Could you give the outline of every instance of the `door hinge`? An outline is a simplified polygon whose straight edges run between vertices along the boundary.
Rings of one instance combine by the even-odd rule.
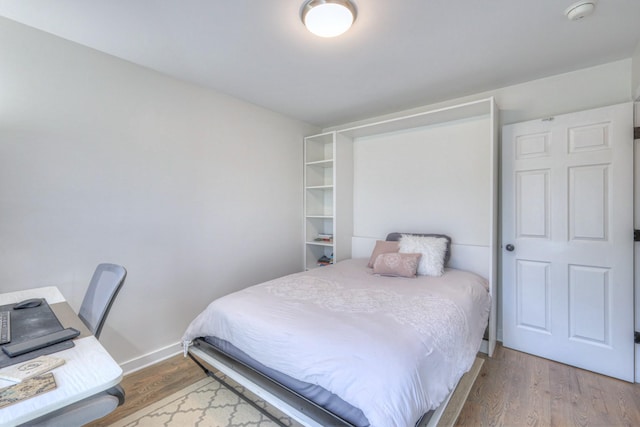
[[[634,343],[636,344],[640,344],[640,332],[636,331],[634,333]]]
[[[634,130],[634,140],[639,139],[640,139],[640,127],[635,127]]]
[[[634,229],[634,241],[638,242],[639,240],[640,242],[640,230],[636,229]]]

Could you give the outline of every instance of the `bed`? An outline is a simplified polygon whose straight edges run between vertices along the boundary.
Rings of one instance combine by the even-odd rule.
[[[193,320],[182,337],[186,351],[225,373],[247,380],[243,385],[249,386],[258,382],[254,373],[276,387],[274,392],[269,386],[258,387],[261,396],[306,425],[344,425],[380,427],[417,425],[425,414],[442,405],[463,374],[469,370],[480,347],[489,317],[491,302],[488,281],[472,272],[446,267],[451,251],[450,238],[440,256],[439,275],[411,275],[414,264],[417,272],[426,256],[411,257],[413,251],[388,250],[389,242],[378,242],[369,258],[348,259],[329,266],[290,275],[250,287],[215,300]],[[395,268],[399,262],[410,271]],[[282,394],[291,393],[294,403]]]

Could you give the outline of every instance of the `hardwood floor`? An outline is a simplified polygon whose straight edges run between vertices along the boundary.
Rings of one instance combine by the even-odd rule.
[[[457,426],[640,426],[640,384],[628,383],[498,346],[493,358],[487,358],[457,421]],[[88,425],[92,427],[105,426],[175,392],[206,376],[195,363],[179,355],[125,377],[122,383],[126,393],[126,403],[109,416]]]
[[[153,402],[160,400],[206,377],[203,371],[189,358],[178,355],[154,365],[125,376],[121,384],[125,391],[126,398],[125,403],[108,416],[87,425],[87,427],[104,427],[141,409]]]
[[[455,426],[636,426],[640,426],[640,384],[629,383],[498,346],[492,358],[486,359]]]

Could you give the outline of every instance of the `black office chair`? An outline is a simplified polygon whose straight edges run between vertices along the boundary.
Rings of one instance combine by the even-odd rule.
[[[98,265],[94,273],[79,311],[79,317],[98,340],[106,318],[115,299],[125,280],[127,272],[125,268],[119,265],[104,263]]]
[[[127,273],[125,268],[119,265],[104,263],[97,266],[90,283],[79,312],[79,317],[97,339],[98,338],[114,300],[123,284]],[[120,385],[116,385],[108,390],[75,403],[39,418],[31,421],[23,426],[42,427],[58,427],[81,426],[107,415],[113,411],[118,406],[124,403],[125,397],[124,389]]]

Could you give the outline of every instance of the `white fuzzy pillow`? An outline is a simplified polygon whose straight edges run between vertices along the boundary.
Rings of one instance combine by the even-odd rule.
[[[441,276],[444,272],[444,262],[447,246],[447,239],[438,237],[408,235],[403,234],[399,242],[399,253],[420,253],[421,255],[418,266],[417,275],[436,276]]]

